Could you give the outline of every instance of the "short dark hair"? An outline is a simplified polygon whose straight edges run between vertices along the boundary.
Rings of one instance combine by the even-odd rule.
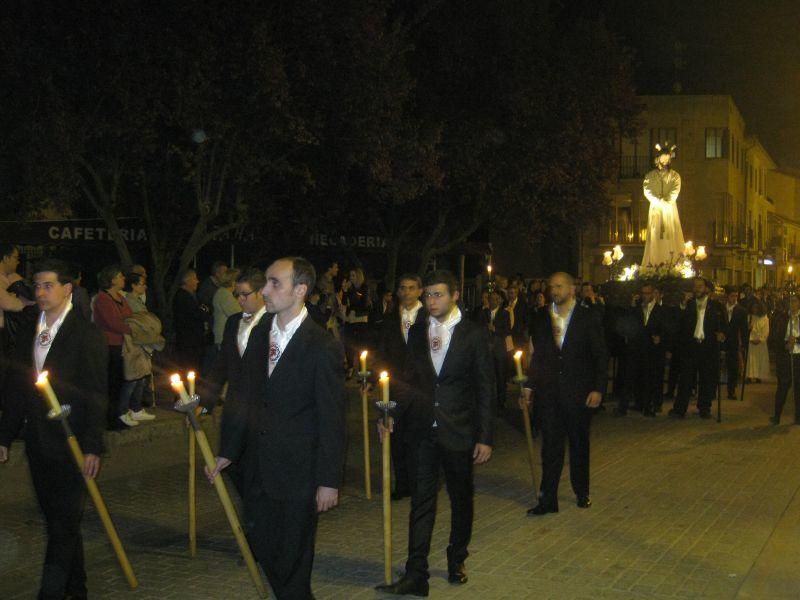
[[[140,283],[144,280],[146,280],[146,276],[142,275],[141,273],[135,272],[129,272],[125,274],[126,281],[125,288],[128,292],[132,290],[132,286]]]
[[[266,286],[266,279],[263,270],[249,267],[244,269],[238,278],[237,283],[247,283],[254,292],[262,289]]]
[[[0,258],[4,258],[12,255],[15,251],[19,251],[19,247],[13,244],[4,242],[0,244]]]
[[[210,272],[212,275],[216,273],[216,270],[223,266],[227,268],[227,261],[217,260],[212,263],[210,268]]]
[[[316,283],[316,272],[314,266],[305,258],[297,256],[289,256],[278,260],[285,260],[292,263],[292,282],[293,286],[304,284],[307,286],[307,296],[312,291]]]
[[[448,291],[452,296],[458,289],[458,280],[452,272],[448,270],[436,270],[426,274],[424,280],[423,286],[427,287],[440,284],[446,284]]]
[[[101,290],[105,291],[112,287],[112,279],[118,274],[123,272],[119,264],[113,264],[105,267],[98,272],[97,277],[98,286]]]
[[[54,272],[60,284],[64,285],[73,283],[76,277],[74,267],[66,261],[55,258],[43,258],[34,265],[33,275],[45,272]]]
[[[422,288],[422,281],[421,277],[417,274],[408,272],[401,275],[398,279],[398,286],[403,281],[414,281],[419,288]]]

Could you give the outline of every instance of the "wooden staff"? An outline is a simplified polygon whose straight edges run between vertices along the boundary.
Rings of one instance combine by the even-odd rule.
[[[364,481],[366,498],[370,501],[372,497],[371,486],[371,471],[369,425],[368,396],[368,378],[372,372],[367,370],[367,356],[368,352],[365,349],[360,356],[360,369],[358,376],[360,383],[360,387],[362,407],[363,447],[364,471]]]
[[[191,430],[189,430],[188,441],[188,519],[189,551],[190,557],[195,557],[197,552],[197,525],[196,502],[196,449],[195,436]],[[190,370],[187,374],[187,379],[189,386],[189,397],[195,398],[195,372]]]
[[[389,401],[389,378],[388,373],[384,371],[380,376],[379,382],[382,400],[376,403],[383,412],[383,420],[384,432],[382,438],[382,479],[383,513],[384,553],[384,578],[387,585],[392,584],[392,521],[391,498],[391,436],[390,432],[391,420],[389,413],[394,407],[395,403]]]
[[[109,514],[107,507],[93,478],[83,476],[85,484],[121,567],[130,588],[135,590],[138,586],[138,582]],[[36,386],[43,395],[51,409],[47,418],[60,421],[66,436],[66,440],[79,471],[83,475],[85,463],[85,457],[68,422],[69,407],[63,407],[58,401],[54,391],[49,382],[47,370],[40,374],[36,382]]]
[[[522,351],[517,351],[514,355],[517,375],[513,380],[519,385],[520,399],[520,403],[523,415],[523,420],[527,443],[532,484],[536,490],[537,485],[535,469],[535,455],[530,415],[524,392],[524,383],[529,379],[523,375],[521,363]]]
[[[249,572],[260,597],[267,598],[267,592],[257,567],[256,563],[242,529],[235,508],[228,492],[222,476],[218,475],[214,480],[213,484],[220,500],[239,548],[242,554]],[[209,472],[214,471],[216,467],[216,461],[207,438],[198,421],[195,410],[198,404],[196,396],[190,399],[179,376],[174,374],[171,379],[172,388],[179,394],[181,400],[174,405],[176,410],[185,413],[194,432],[196,441]]]

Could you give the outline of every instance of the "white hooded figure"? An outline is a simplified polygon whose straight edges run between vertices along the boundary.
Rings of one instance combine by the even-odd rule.
[[[681,179],[679,174],[671,168],[671,160],[674,155],[675,146],[670,146],[668,142],[663,145],[656,144],[657,155],[655,160],[656,168],[647,173],[643,182],[643,192],[650,204],[648,216],[647,234],[642,265],[656,266],[662,263],[672,264],[680,259],[684,250],[684,239],[677,206],[677,201],[681,188]]]

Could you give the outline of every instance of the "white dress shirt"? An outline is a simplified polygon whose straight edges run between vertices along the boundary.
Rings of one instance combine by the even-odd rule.
[[[789,321],[787,325],[787,329],[784,340],[786,341],[791,337],[795,337],[795,339],[800,339],[800,313],[793,314],[791,312],[789,316]],[[796,342],[792,350],[791,354],[800,354],[800,343]]]
[[[704,319],[708,301],[708,297],[706,297],[701,300],[696,300],[697,318],[694,334],[694,338],[699,341],[703,341],[705,337],[704,332]]]
[[[401,332],[407,344],[408,341],[408,333],[411,327],[415,323],[419,311],[422,307],[422,303],[418,300],[415,305],[410,309],[408,309],[401,307]]]
[[[36,336],[34,346],[34,357],[37,374],[41,374],[47,356],[54,340],[67,315],[73,307],[72,302],[68,301],[64,310],[61,314],[51,326],[47,328],[46,321],[46,316],[43,310],[40,315],[36,330]]]
[[[441,368],[449,348],[453,330],[457,324],[461,321],[462,315],[459,308],[456,305],[446,318],[443,323],[433,317],[429,317],[429,347],[431,359],[438,376],[440,374]]]
[[[643,315],[644,325],[647,326],[649,319],[650,315],[655,304],[655,299],[649,303],[643,306]]]
[[[577,303],[574,300],[572,306],[565,317],[561,317],[557,311],[555,303],[551,304],[550,314],[551,318],[551,323],[553,331],[554,340],[560,350],[562,347],[573,312]]]
[[[243,313],[243,316],[239,323],[237,335],[237,345],[240,357],[241,355],[242,357],[246,350],[250,334],[254,326],[258,323],[265,313],[266,307],[262,306],[255,314]]]
[[[307,307],[303,306],[298,316],[288,323],[285,329],[279,328],[277,315],[273,319],[270,334],[269,363],[269,375],[271,376],[286,347],[297,330],[308,315]]]

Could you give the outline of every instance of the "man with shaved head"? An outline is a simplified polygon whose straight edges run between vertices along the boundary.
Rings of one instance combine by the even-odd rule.
[[[599,405],[606,387],[608,368],[608,357],[599,314],[576,302],[574,278],[567,273],[559,272],[551,276],[549,282],[552,303],[550,307],[535,314],[532,330],[533,356],[529,367],[525,401],[529,406],[536,401],[542,420],[542,477],[538,505],[528,510],[528,515],[535,516],[558,512],[558,485],[563,467],[565,451],[565,441],[569,441],[571,482],[579,508],[588,508],[591,504],[589,492],[589,433],[592,410]]]

